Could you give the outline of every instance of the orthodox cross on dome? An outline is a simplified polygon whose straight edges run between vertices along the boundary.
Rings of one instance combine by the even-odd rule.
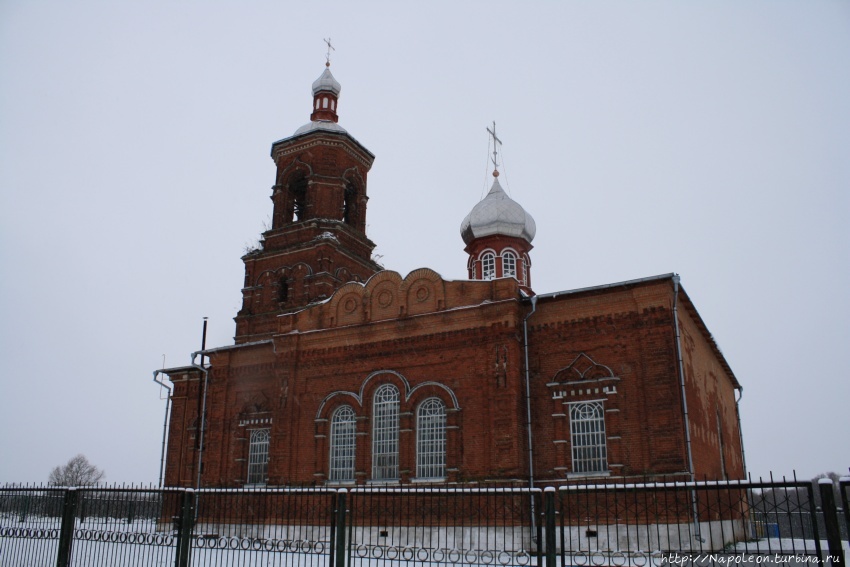
[[[491,160],[494,167],[493,176],[497,178],[499,174],[498,170],[497,153],[497,144],[501,145],[502,144],[501,140],[497,137],[496,132],[496,128],[495,121],[493,121],[493,126],[492,130],[489,128],[486,129],[493,139],[493,156]]]
[[[328,38],[323,40],[327,45],[326,63],[326,67],[330,67],[330,54],[331,50],[335,50],[331,43],[331,38]]]

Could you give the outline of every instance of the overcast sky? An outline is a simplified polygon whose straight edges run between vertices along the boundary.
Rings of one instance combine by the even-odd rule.
[[[809,476],[850,467],[850,378],[847,361],[850,339],[850,5],[846,1],[582,2],[379,3],[353,2],[0,1],[0,482],[45,481],[51,468],[83,452],[115,482],[157,482],[165,404],[151,376],[156,368],[188,364],[190,352],[200,348],[202,317],[210,317],[208,346],[231,345],[241,296],[244,248],[256,241],[273,208],[269,198],[275,174],[269,146],[309,120],[312,83],[324,69],[325,37],[333,40],[332,71],[341,84],[340,123],[377,156],[369,181],[368,233],[384,266],[403,274],[426,265],[452,280],[467,277],[459,223],[488,188],[486,127],[495,120],[504,149],[503,185],[537,220],[532,274],[535,291],[544,293],[677,272],[744,389],[741,405],[747,464],[751,473]]]

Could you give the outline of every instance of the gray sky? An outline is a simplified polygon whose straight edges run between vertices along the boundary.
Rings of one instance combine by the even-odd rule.
[[[504,147],[503,184],[537,221],[532,277],[538,294],[676,271],[743,386],[742,417],[749,471],[806,476],[850,467],[850,389],[844,356],[850,347],[850,3],[842,1],[588,2],[429,2],[413,8],[404,3],[4,1],[0,1],[0,418],[0,481],[44,481],[52,467],[81,452],[107,471],[108,481],[157,481],[164,406],[150,377],[156,367],[183,365],[200,345],[201,318],[210,316],[208,346],[230,345],[241,300],[242,254],[270,216],[274,169],[269,146],[309,120],[312,81],[323,71],[326,37],[334,39],[332,70],[342,84],[340,123],[377,156],[369,181],[368,231],[384,266],[402,273],[427,265],[451,280],[467,277],[459,223],[488,187],[486,127],[495,119]]]

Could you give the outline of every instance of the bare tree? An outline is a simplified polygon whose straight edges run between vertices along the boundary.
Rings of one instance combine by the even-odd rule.
[[[99,469],[88,461],[84,455],[79,454],[72,458],[63,466],[58,466],[53,469],[49,475],[48,482],[53,485],[64,486],[88,486],[96,484],[105,478],[105,472]]]

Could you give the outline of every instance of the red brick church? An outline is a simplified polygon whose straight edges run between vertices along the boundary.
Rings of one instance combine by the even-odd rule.
[[[492,188],[461,223],[470,280],[449,281],[427,268],[404,275],[384,269],[371,258],[374,245],[366,236],[367,178],[375,156],[337,123],[340,85],[327,67],[314,86],[311,120],[292,135],[272,144],[271,154],[276,166],[271,228],[263,234],[260,248],[246,254],[242,309],[237,314],[235,344],[205,350],[188,366],[164,370],[174,385],[164,481],[171,486],[343,485],[369,483],[514,483],[545,485],[586,477],[743,478],[744,466],[736,392],[741,387],[674,273],[577,290],[538,294],[531,289],[531,257],[535,226],[532,216],[502,190],[495,168]]]

